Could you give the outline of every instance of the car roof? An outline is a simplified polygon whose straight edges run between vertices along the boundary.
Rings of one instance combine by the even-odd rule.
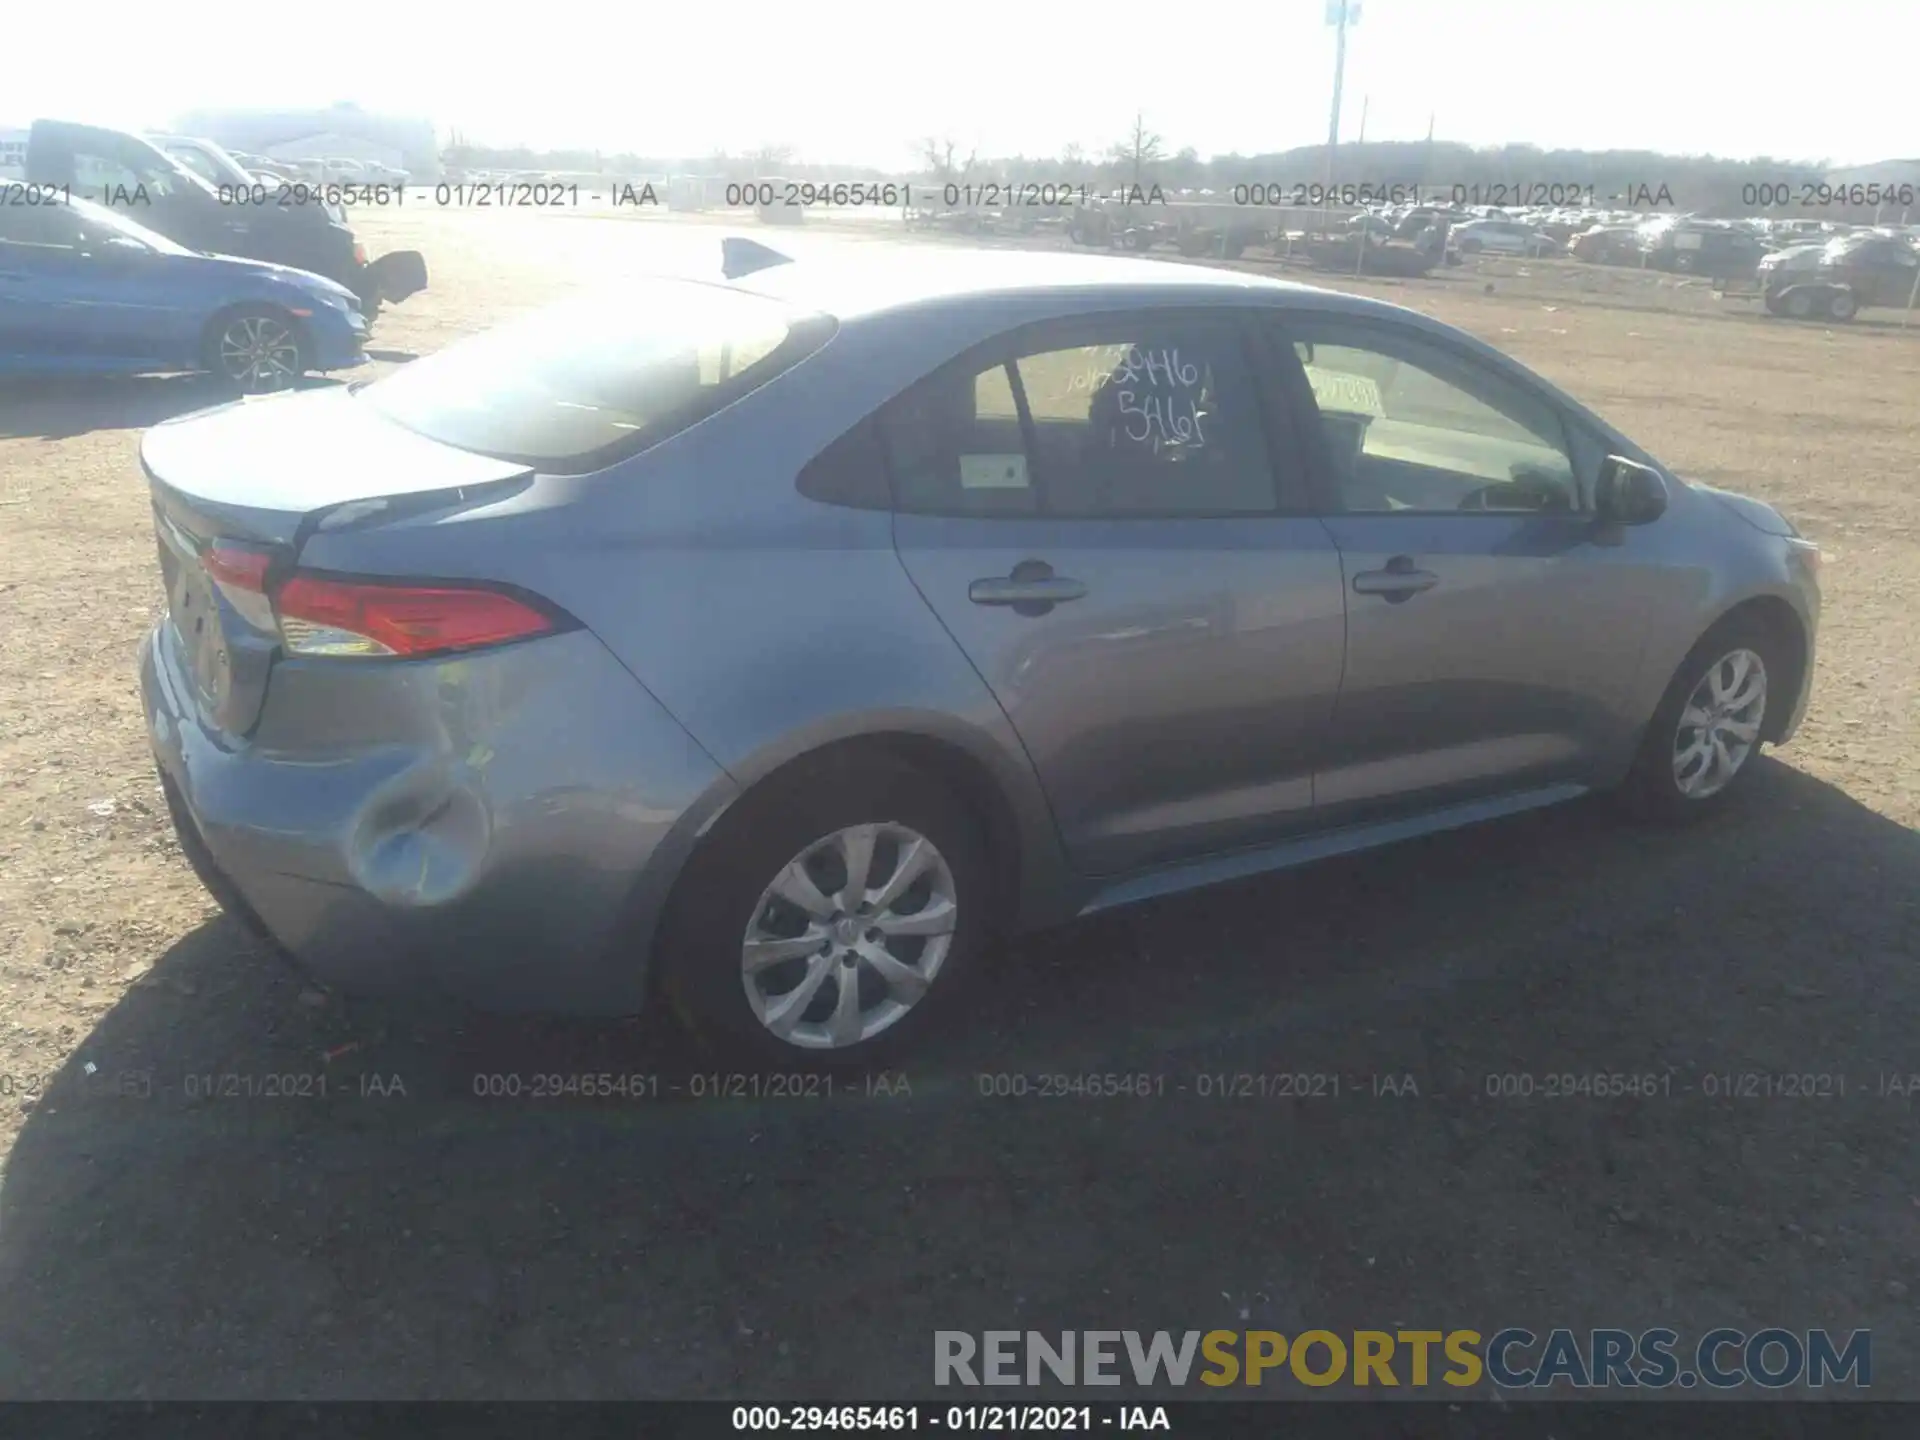
[[[908,308],[1032,298],[1040,311],[1044,299],[1097,292],[1130,306],[1293,296],[1335,303],[1352,302],[1355,308],[1391,308],[1366,299],[1248,273],[1183,263],[1106,255],[965,249],[933,246],[891,247],[860,245],[832,258],[803,259],[757,271],[732,282],[735,287],[776,298],[844,320]]]

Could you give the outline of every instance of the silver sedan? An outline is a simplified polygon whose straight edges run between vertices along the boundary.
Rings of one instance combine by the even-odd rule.
[[[1768,505],[1683,480],[1580,403],[1469,335],[1379,301],[1144,259],[942,251],[736,266],[733,280],[661,280],[532,315],[367,383],[238,403],[157,426],[142,443],[170,606],[140,659],[152,741],[184,847],[222,902],[326,979],[351,989],[434,988],[492,1006],[625,1014],[662,986],[706,1036],[772,1063],[871,1061],[940,1019],[1001,936],[1105,908],[1606,791],[1660,821],[1711,815],[1744,786],[1761,744],[1788,741],[1806,711],[1819,607],[1817,550]]]

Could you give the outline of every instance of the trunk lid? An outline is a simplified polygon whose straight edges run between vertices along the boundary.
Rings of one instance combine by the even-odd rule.
[[[356,400],[345,386],[248,398],[157,425],[143,438],[140,458],[151,488],[161,570],[181,654],[209,723],[234,738],[248,734],[257,720],[281,637],[265,604],[222,582],[207,565],[214,548],[264,556],[274,579],[292,569],[306,539],[327,517],[351,506],[356,514],[413,513],[513,488],[531,478],[529,467],[461,451],[409,432]]]

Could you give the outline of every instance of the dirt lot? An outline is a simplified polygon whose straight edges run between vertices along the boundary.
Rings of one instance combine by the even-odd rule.
[[[1150,906],[1026,943],[1005,959],[976,1024],[907,1073],[911,1097],[538,1104],[473,1098],[475,1073],[564,1069],[683,1076],[693,1060],[657,1018],[612,1027],[522,1023],[319,996],[218,917],[170,837],[144,740],[132,663],[158,604],[152,530],[134,454],[141,427],[205,400],[192,380],[26,387],[0,393],[0,1289],[0,1395],[170,1397],[898,1396],[930,1393],[933,1329],[1550,1326],[1872,1328],[1876,1396],[1920,1397],[1912,1312],[1920,1282],[1920,1115],[1882,1077],[1920,1075],[1920,629],[1920,334],[1868,323],[1830,329],[1718,313],[1699,293],[1555,266],[1495,265],[1434,280],[1362,286],[1476,331],[1573,389],[1686,473],[1777,502],[1828,549],[1827,606],[1812,716],[1734,818],[1687,836],[1640,833],[1579,807]],[[433,288],[384,317],[375,344],[391,361],[572,289],[712,245],[716,227],[561,216],[407,213],[367,226],[375,250],[413,242],[429,255]],[[1303,1102],[1200,1099],[1200,1075],[1283,1071],[1414,1077],[1419,1094]],[[1162,1099],[981,1100],[978,1073],[1092,1071],[1162,1075]],[[1487,1076],[1573,1071],[1669,1074],[1665,1095],[1641,1100],[1490,1100]],[[332,1100],[190,1099],[189,1075],[328,1073]],[[1712,1075],[1844,1075],[1846,1099],[1709,1098]]]

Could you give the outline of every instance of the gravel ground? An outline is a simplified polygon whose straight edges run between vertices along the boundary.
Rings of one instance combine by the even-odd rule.
[[[999,960],[975,1021],[898,1074],[815,1098],[694,1099],[698,1061],[657,1015],[614,1026],[521,1022],[320,995],[217,915],[171,838],[145,746],[132,661],[159,601],[149,515],[134,457],[141,427],[206,400],[190,379],[0,390],[0,1347],[0,1395],[56,1397],[892,1397],[930,1393],[933,1329],[1673,1326],[1873,1329],[1877,1398],[1920,1398],[1910,1287],[1920,1286],[1920,1162],[1909,1086],[1919,1088],[1920,654],[1912,611],[1920,562],[1920,339],[1884,322],[1823,329],[1716,310],[1697,288],[1567,266],[1492,263],[1430,280],[1361,286],[1476,331],[1573,389],[1684,472],[1777,502],[1828,550],[1827,606],[1812,717],[1724,822],[1682,836],[1641,832],[1583,805],[1147,906],[1025,942]],[[705,254],[716,227],[556,215],[404,213],[368,224],[373,249],[415,243],[429,255],[434,287],[383,317],[375,345],[390,363],[678,247]],[[549,1103],[474,1098],[475,1075],[556,1071],[655,1075],[655,1098]],[[1658,1074],[1649,1099],[1491,1099],[1487,1077],[1571,1072]],[[1149,1097],[982,1099],[980,1075],[1145,1074]],[[328,1099],[190,1098],[190,1075],[325,1074]],[[1338,1100],[1219,1099],[1215,1077],[1288,1072],[1343,1076]],[[1844,1099],[1716,1098],[1717,1076],[1844,1076]]]

